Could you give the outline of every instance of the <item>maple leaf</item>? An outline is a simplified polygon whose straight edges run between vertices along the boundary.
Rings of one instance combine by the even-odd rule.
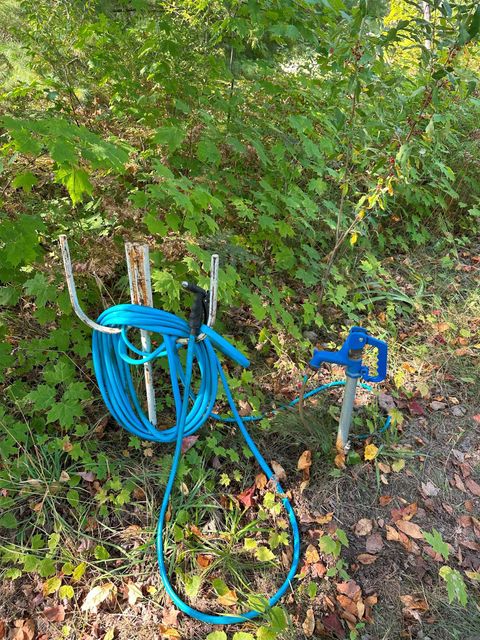
[[[319,556],[318,551],[315,546],[310,544],[307,548],[306,552],[305,553],[305,560],[307,564],[312,564],[317,562],[320,560]]]
[[[244,490],[241,494],[237,495],[237,498],[247,509],[251,507],[253,503],[253,497],[256,487],[255,483],[251,488],[249,488]]]

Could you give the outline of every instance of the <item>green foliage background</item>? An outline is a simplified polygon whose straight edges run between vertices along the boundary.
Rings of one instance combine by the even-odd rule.
[[[16,508],[2,517],[1,525],[14,530],[20,520],[31,536],[43,523],[44,513],[29,509],[38,487],[22,488],[22,483],[48,470],[47,485],[56,481],[65,458],[72,467],[70,481],[58,487],[58,496],[75,510],[79,502],[77,469],[94,469],[98,479],[111,478],[99,506],[124,504],[133,488],[115,481],[115,470],[93,433],[103,412],[91,375],[89,332],[72,316],[59,256],[58,235],[68,233],[82,304],[93,317],[106,305],[127,300],[123,240],[147,240],[152,248],[155,305],[182,314],[190,302],[181,296],[180,282],[187,278],[207,286],[210,254],[218,251],[221,261],[219,330],[230,333],[245,351],[277,363],[279,376],[290,354],[297,361],[310,355],[304,332],[312,329],[326,338],[379,306],[387,312],[389,336],[396,337],[396,319],[414,306],[419,292],[401,293],[386,264],[424,244],[441,254],[466,244],[476,231],[480,209],[478,57],[480,10],[476,2],[432,0],[429,21],[412,1],[294,0],[123,0],[111,1],[11,0],[1,3],[3,43],[0,47],[0,72],[4,81],[0,125],[0,386],[0,434],[2,509]],[[53,550],[38,569],[44,577],[54,574]],[[250,389],[253,407],[262,403],[262,389]],[[245,389],[253,379],[247,372],[240,383]],[[37,455],[45,456],[49,464],[41,466]]]

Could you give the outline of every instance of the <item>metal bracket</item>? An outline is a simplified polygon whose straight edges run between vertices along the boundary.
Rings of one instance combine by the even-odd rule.
[[[59,239],[62,255],[68,290],[73,310],[80,320],[93,329],[104,333],[115,334],[120,333],[121,329],[103,326],[90,319],[80,306],[77,295],[68,243],[66,235],[61,235]]]
[[[149,249],[147,245],[140,245],[126,242],[125,248],[130,287],[131,303],[139,305],[153,307],[149,257]],[[104,333],[111,334],[121,333],[121,329],[114,327],[103,326],[88,317],[79,304],[74,278],[68,243],[66,235],[61,235],[59,239],[68,289],[72,307],[75,313],[82,322],[94,330]],[[207,325],[212,328],[216,319],[218,292],[219,258],[218,254],[213,254],[211,258],[209,299],[209,311]],[[155,426],[157,422],[155,396],[153,381],[152,362],[144,363],[144,370],[148,415],[150,422]],[[143,352],[151,352],[150,332],[141,329],[141,343]],[[197,341],[203,340],[207,334],[202,333],[197,337]],[[181,338],[177,341],[186,344],[188,340]]]

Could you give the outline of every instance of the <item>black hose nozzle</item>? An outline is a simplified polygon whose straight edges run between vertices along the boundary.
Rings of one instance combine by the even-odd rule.
[[[202,288],[194,284],[184,281],[181,286],[195,295],[194,301],[193,301],[189,318],[190,334],[197,336],[203,323],[206,321],[207,313],[207,302],[208,292]]]

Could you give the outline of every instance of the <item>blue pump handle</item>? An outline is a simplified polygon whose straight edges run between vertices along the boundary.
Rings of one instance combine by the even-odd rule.
[[[368,382],[381,382],[386,378],[387,368],[388,346],[384,341],[374,338],[368,334],[367,330],[361,327],[353,326],[342,347],[337,351],[324,351],[315,349],[312,360],[309,363],[312,368],[318,369],[323,361],[339,365],[345,367],[347,376],[354,378],[361,378]],[[377,376],[370,375],[368,366],[364,365],[362,361],[362,352],[366,345],[370,345],[377,349]]]

